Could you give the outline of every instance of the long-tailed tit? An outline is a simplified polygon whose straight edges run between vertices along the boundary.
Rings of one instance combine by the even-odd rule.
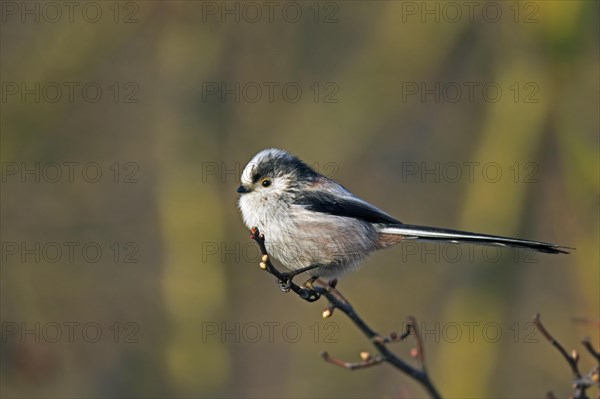
[[[522,248],[553,254],[568,253],[568,248],[548,243],[440,228],[405,224],[356,196],[334,181],[318,173],[296,157],[282,150],[268,148],[258,153],[246,166],[241,177],[239,206],[245,223],[249,228],[256,226],[265,236],[265,245],[269,253],[290,271],[289,277],[311,269],[311,276],[334,277],[357,266],[369,253],[406,240],[412,240],[504,246]]]

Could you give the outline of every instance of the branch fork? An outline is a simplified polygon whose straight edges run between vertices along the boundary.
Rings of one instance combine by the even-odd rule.
[[[565,349],[548,331],[542,323],[539,314],[536,314],[533,319],[533,322],[544,338],[552,344],[559,352],[567,362],[573,375],[574,380],[573,384],[574,392],[572,399],[590,399],[585,392],[593,386],[599,387],[598,399],[600,399],[600,353],[593,346],[590,339],[586,337],[582,340],[582,344],[591,356],[595,359],[598,364],[584,376],[579,369],[580,354],[574,349],[570,354]],[[554,398],[554,394],[550,391],[547,396],[549,398]]]
[[[301,298],[309,302],[314,302],[323,297],[327,299],[328,303],[322,314],[323,318],[331,317],[335,309],[340,309],[370,341],[378,353],[374,354],[364,351],[359,354],[361,360],[357,362],[347,362],[333,357],[326,352],[321,352],[321,357],[327,362],[342,368],[350,370],[362,369],[388,363],[420,383],[433,399],[437,399],[441,397],[428,375],[426,368],[423,341],[418,329],[416,319],[412,316],[407,318],[406,330],[401,334],[393,332],[388,336],[382,336],[373,330],[358,314],[350,303],[336,288],[337,280],[332,280],[328,282],[318,279],[311,281],[303,286],[296,285],[286,274],[281,272],[273,266],[265,244],[265,236],[255,226],[251,230],[251,237],[258,245],[262,255],[259,267],[277,278],[279,285],[287,292],[292,291]],[[411,365],[400,358],[387,347],[388,343],[403,342],[410,335],[414,335],[417,346],[411,351],[420,364],[418,368]]]

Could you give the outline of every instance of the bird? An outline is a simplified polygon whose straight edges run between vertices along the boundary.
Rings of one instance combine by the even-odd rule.
[[[571,248],[543,242],[434,227],[405,224],[352,193],[335,181],[319,173],[297,157],[281,149],[270,148],[258,152],[243,169],[237,191],[240,195],[238,204],[245,225],[249,228],[257,227],[264,235],[265,246],[269,254],[290,271],[285,274],[288,286],[292,278],[300,273],[309,272],[311,282],[320,277],[334,279],[349,271],[356,270],[370,253],[404,241],[427,241],[441,243],[490,245],[494,246],[522,248],[549,254],[568,254]]]

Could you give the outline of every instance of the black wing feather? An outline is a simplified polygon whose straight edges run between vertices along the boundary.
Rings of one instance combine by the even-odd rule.
[[[394,224],[400,224],[402,223],[380,210],[360,200],[350,197],[341,197],[322,192],[305,192],[295,199],[295,204],[304,206],[307,210],[329,214],[337,216],[348,217],[363,220],[371,223]]]

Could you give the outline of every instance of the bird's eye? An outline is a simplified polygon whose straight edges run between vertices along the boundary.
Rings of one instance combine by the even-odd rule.
[[[261,185],[264,187],[268,187],[270,186],[272,182],[271,183],[271,179],[267,178],[265,178],[261,180]]]

